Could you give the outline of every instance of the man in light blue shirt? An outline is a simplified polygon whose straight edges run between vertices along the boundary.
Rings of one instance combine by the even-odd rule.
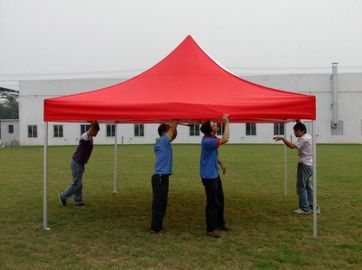
[[[156,143],[154,145],[154,150],[156,157],[154,172],[152,179],[153,200],[152,201],[152,211],[151,232],[157,234],[167,234],[167,230],[163,226],[163,220],[166,212],[168,195],[169,181],[169,177],[172,173],[172,159],[173,161],[171,142],[176,138],[177,134],[177,123],[172,121],[171,125],[165,124],[161,124],[158,129],[158,133],[160,137],[156,139]]]
[[[216,135],[218,130],[217,123],[210,121],[204,122],[201,126],[201,131],[205,134],[201,142],[200,174],[205,190],[207,201],[205,210],[206,218],[207,235],[212,237],[219,238],[221,235],[219,230],[226,231],[230,229],[226,227],[224,217],[224,197],[222,183],[219,174],[219,169],[218,165],[220,165],[224,175],[226,171],[226,168],[218,157],[218,149],[220,145],[228,142],[229,138],[229,122],[228,115],[224,115],[223,120],[225,124],[224,133],[222,138],[217,138]]]

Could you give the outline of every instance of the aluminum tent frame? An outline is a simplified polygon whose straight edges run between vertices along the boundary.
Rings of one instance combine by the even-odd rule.
[[[48,174],[48,122],[44,122],[44,143],[43,154],[44,158],[43,161],[43,229],[47,231],[51,229],[48,225]],[[313,231],[313,237],[317,237],[318,233],[317,220],[317,184],[316,149],[316,125],[315,121],[312,121],[312,125],[313,161],[313,217],[312,221]],[[117,188],[117,152],[118,148],[117,139],[117,132],[118,126],[115,122],[115,139],[114,150],[113,183],[113,193],[118,193]],[[284,195],[287,196],[287,183],[288,179],[287,168],[287,150],[285,145],[284,147]]]

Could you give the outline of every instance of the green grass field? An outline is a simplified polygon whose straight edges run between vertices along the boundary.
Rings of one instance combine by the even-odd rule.
[[[297,206],[295,190],[295,180],[297,153],[289,149],[289,192],[286,198],[283,194],[283,149],[281,145],[227,145],[220,148],[220,156],[225,162],[228,172],[223,178],[225,198],[225,216],[228,224],[233,230],[224,234],[220,240],[207,237],[205,233],[204,216],[205,194],[198,175],[200,145],[174,145],[174,173],[170,181],[169,203],[165,222],[171,233],[165,237],[149,234],[151,191],[150,177],[152,173],[154,158],[151,145],[119,145],[119,193],[112,196],[113,147],[96,145],[84,176],[84,197],[87,204],[85,208],[60,207],[57,196],[70,182],[70,159],[75,147],[49,147],[49,221],[50,231],[42,231],[42,147],[25,147],[0,149],[0,269],[362,269],[362,145],[318,145],[318,189],[319,203],[322,212],[319,216],[319,238],[312,238],[312,216],[298,216],[292,212]]]

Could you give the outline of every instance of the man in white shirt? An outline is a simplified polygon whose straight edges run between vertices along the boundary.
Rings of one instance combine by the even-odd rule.
[[[278,141],[282,140],[286,146],[292,149],[297,149],[299,157],[297,173],[297,192],[299,200],[299,208],[295,212],[299,214],[309,214],[313,212],[313,198],[312,177],[313,173],[312,146],[312,138],[307,132],[306,127],[302,122],[298,121],[293,128],[295,136],[298,138],[294,143],[289,141],[281,136],[277,136],[272,139]],[[319,213],[319,209],[317,206],[317,212]]]

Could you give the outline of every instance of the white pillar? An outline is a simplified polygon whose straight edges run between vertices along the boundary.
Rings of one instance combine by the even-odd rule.
[[[316,121],[312,121],[312,142],[313,156],[312,154],[313,160],[313,237],[317,237],[318,232],[317,227],[317,168],[316,163],[317,165],[316,145]]]
[[[287,147],[284,143],[284,196],[287,196],[288,190],[288,153],[287,155],[288,151]],[[285,126],[284,138],[286,139],[287,138],[286,129],[286,123]]]
[[[48,142],[48,122],[44,122],[44,132],[43,161],[43,229],[46,230],[51,230],[48,226],[48,207],[47,203],[48,189]]]
[[[117,190],[117,145],[118,147],[117,140],[117,122],[115,122],[115,136],[114,153],[114,164],[113,181],[113,193],[118,193]]]

